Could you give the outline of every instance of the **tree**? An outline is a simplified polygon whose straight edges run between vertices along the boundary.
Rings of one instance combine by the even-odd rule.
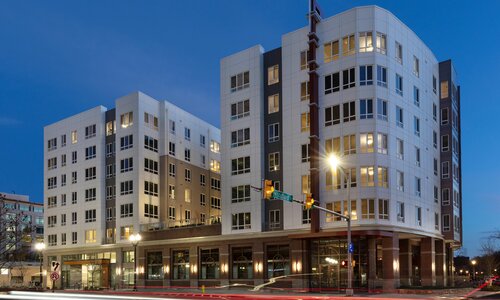
[[[17,209],[15,204],[9,201],[6,201],[6,196],[0,193],[0,268],[7,268],[11,269],[15,267],[18,262],[34,259],[34,254],[31,248],[31,243],[34,237],[35,230],[29,215]]]
[[[480,262],[487,276],[493,274],[493,270],[497,268],[498,262],[496,258],[497,246],[496,248],[495,240],[491,237],[486,238],[481,244],[481,251],[482,255],[480,258]]]

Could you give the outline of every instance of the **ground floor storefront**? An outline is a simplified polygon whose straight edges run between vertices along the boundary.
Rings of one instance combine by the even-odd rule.
[[[62,262],[61,279],[56,282],[56,287],[76,289],[93,289],[126,288],[132,287],[134,283],[134,264],[137,272],[137,287],[187,287],[244,285],[254,287],[268,283],[270,278],[279,278],[270,287],[305,289],[313,291],[340,291],[347,287],[347,270],[348,248],[345,236],[341,233],[332,233],[285,235],[274,233],[267,237],[263,234],[256,238],[221,238],[162,240],[150,233],[145,233],[135,256],[132,245],[111,248],[106,246],[106,251],[87,251],[77,254],[63,254],[47,257],[47,261],[56,260]],[[353,232],[354,251],[352,260],[353,272],[353,287],[360,290],[377,289],[391,290],[403,286],[448,286],[452,284],[453,252],[450,246],[440,239],[432,237],[405,236],[394,232],[375,231],[377,232]]]

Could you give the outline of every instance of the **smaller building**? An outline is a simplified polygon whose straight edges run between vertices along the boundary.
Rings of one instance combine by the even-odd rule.
[[[0,286],[7,286],[26,287],[33,286],[39,282],[40,269],[39,255],[34,249],[34,244],[43,241],[44,226],[43,211],[43,203],[30,202],[29,196],[4,193],[0,193],[0,250]]]

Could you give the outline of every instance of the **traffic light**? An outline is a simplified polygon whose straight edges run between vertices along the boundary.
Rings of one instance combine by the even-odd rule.
[[[272,195],[275,189],[274,190],[274,185],[272,180],[264,180],[264,185],[262,190],[263,194],[263,199],[267,199],[268,200],[272,198]]]
[[[311,193],[307,193],[309,194],[306,194],[306,199],[304,204],[306,209],[310,209],[314,204],[315,200],[313,198]]]

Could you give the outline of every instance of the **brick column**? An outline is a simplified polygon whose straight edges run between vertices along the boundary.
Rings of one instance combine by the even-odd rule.
[[[435,240],[435,255],[436,273],[435,271],[436,277],[436,285],[439,286],[446,286],[446,271],[445,250],[445,245],[444,240],[437,240],[439,239]]]
[[[291,255],[290,259],[291,267],[291,274],[297,274],[306,273],[304,270],[305,246],[305,242],[301,240],[292,240],[290,243]],[[303,288],[305,285],[302,276],[295,277],[291,277],[292,281],[292,288]]]
[[[400,258],[400,280],[402,286],[411,286],[412,282],[412,255],[411,242],[409,239],[399,240]]]
[[[264,255],[264,249],[263,242],[259,241],[258,241],[253,244],[253,258],[252,256],[253,261],[254,275],[254,279],[255,285],[263,284],[265,276],[264,273],[267,268]],[[260,265],[260,271],[258,268]]]
[[[384,290],[389,291],[393,290],[400,286],[399,269],[399,237],[397,233],[393,233],[393,237],[384,237],[382,240],[382,244],[383,252],[382,256],[383,266],[383,286]]]
[[[142,248],[140,244],[137,247],[137,254],[136,256],[138,261],[137,262],[138,273],[137,274],[137,286],[139,290],[140,288],[145,286],[146,267],[146,252],[144,247],[143,246]]]
[[[451,249],[451,244],[447,243],[445,247],[446,255],[446,259],[448,262],[448,266],[446,271],[449,275],[447,279],[448,279],[448,286],[453,287],[455,286],[454,274],[453,270],[454,266],[453,256],[454,258],[454,251],[452,247]]]
[[[221,282],[220,285],[225,286],[229,285],[229,274],[230,256],[229,245],[223,245],[219,247],[220,259],[220,278]]]
[[[375,282],[376,280],[376,249],[377,251],[376,245],[377,239],[375,238],[369,238],[368,241],[368,288],[373,290],[376,286]]]
[[[435,249],[435,239],[430,237],[421,239],[421,272],[422,286],[436,286],[436,272]]]
[[[193,287],[198,288],[198,281],[200,269],[198,253],[198,247],[196,246],[191,246],[189,249],[189,253],[190,273],[190,286]]]

